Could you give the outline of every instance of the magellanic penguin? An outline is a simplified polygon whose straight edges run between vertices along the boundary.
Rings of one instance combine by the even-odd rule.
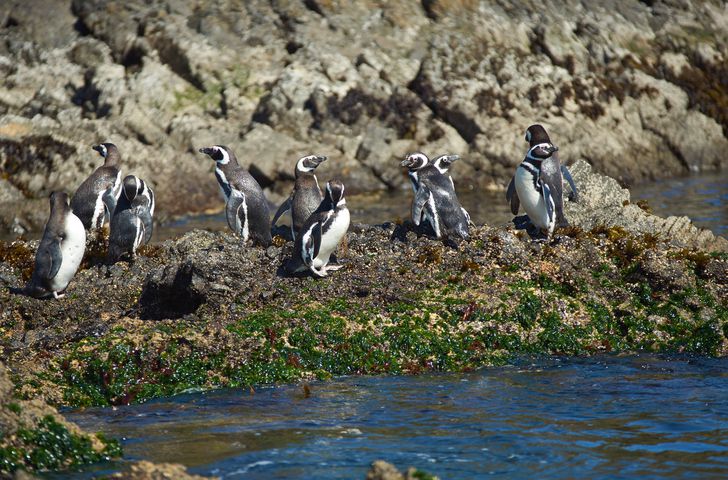
[[[121,157],[117,147],[111,143],[103,143],[93,147],[104,159],[104,165],[96,169],[77,189],[71,200],[71,208],[74,214],[80,219],[87,230],[94,230],[102,227],[107,214],[110,220],[121,192],[121,172],[119,168]]]
[[[279,207],[272,221],[272,225],[275,225],[278,220],[286,211],[291,210],[292,221],[291,230],[294,241],[297,235],[304,223],[308,218],[319,206],[323,198],[317,178],[315,174],[315,169],[328,157],[320,155],[309,155],[301,158],[297,161],[295,169],[295,182],[293,191],[286,201]]]
[[[350,216],[344,196],[344,184],[337,180],[332,180],[327,183],[325,197],[318,208],[304,223],[295,242],[293,257],[289,262],[286,268],[291,273],[303,271],[307,268],[315,275],[319,277],[327,276],[328,272],[338,270],[342,265],[328,265],[330,257],[346,234],[350,223]]]
[[[460,203],[455,192],[454,182],[449,172],[450,165],[460,157],[456,155],[442,155],[431,162],[424,153],[416,152],[407,156],[401,165],[407,167],[414,194],[412,205],[412,220],[415,225],[419,226],[423,219],[428,221],[437,239],[445,237],[450,238],[455,236],[465,239],[469,239],[470,216]]]
[[[45,226],[44,232],[35,257],[35,266],[31,279],[20,292],[38,298],[50,297],[61,298],[69,283],[77,271],[83,258],[86,242],[86,231],[81,221],[72,211],[68,203],[68,194],[60,192],[53,192],[50,197],[50,217]]]
[[[226,201],[226,216],[229,227],[236,233],[242,236],[244,242],[250,239],[255,243],[266,247],[271,244],[270,215],[268,203],[258,182],[244,169],[240,166],[234,153],[228,147],[219,145],[202,148],[198,151],[211,157],[216,163],[215,174]]]
[[[144,181],[134,175],[129,175],[124,178],[122,192],[110,224],[108,260],[112,263],[118,261],[123,255],[128,254],[131,260],[135,260],[137,248],[150,242],[153,231],[153,217],[155,205],[155,200],[153,191]]]
[[[530,144],[525,158],[518,167],[507,188],[506,197],[510,203],[512,214],[517,215],[521,203],[533,228],[529,228],[529,234],[535,237],[547,237],[553,233],[555,227],[568,225],[563,213],[563,177],[567,179],[572,190],[572,200],[577,201],[577,191],[568,169],[561,166],[557,152],[559,148],[553,144],[543,126],[537,124],[529,126],[524,137]]]

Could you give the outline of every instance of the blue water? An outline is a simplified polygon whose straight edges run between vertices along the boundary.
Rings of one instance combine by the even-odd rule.
[[[444,479],[509,478],[728,478],[728,359],[645,356],[610,356],[572,359],[542,358],[507,367],[487,368],[472,373],[405,377],[354,377],[311,383],[308,396],[302,385],[246,390],[226,390],[182,395],[137,406],[71,412],[67,417],[84,427],[124,439],[125,458],[184,463],[194,473],[241,479],[315,478],[319,479],[364,478],[369,464],[376,459],[388,460],[402,469],[412,465]],[[107,466],[86,471],[101,474],[109,471]]]
[[[694,224],[702,228],[707,228],[720,235],[728,238],[728,171],[722,171],[655,181],[648,184],[636,186],[630,189],[632,201],[646,200],[654,213],[661,216],[673,215],[690,217]]]

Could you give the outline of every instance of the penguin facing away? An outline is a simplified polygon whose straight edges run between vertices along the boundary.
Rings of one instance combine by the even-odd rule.
[[[323,198],[317,178],[315,174],[315,169],[328,158],[321,155],[309,155],[301,158],[297,161],[295,169],[295,182],[293,191],[286,201],[282,203],[275,214],[271,224],[275,225],[278,220],[286,211],[291,210],[292,222],[291,227],[292,237],[295,241],[297,235],[304,223],[308,218],[319,206]]]
[[[125,254],[130,255],[132,262],[135,258],[137,249],[150,241],[153,231],[153,217],[155,205],[155,200],[153,191],[144,181],[134,175],[129,175],[124,178],[122,192],[110,224],[108,260],[113,263],[117,261]]]
[[[512,213],[516,216],[522,204],[532,226],[528,233],[535,237],[548,236],[553,233],[554,227],[569,225],[563,214],[563,178],[567,179],[572,191],[571,199],[577,202],[578,198],[576,187],[567,168],[561,165],[557,152],[559,148],[553,144],[543,126],[536,124],[527,129],[525,138],[529,143],[529,149],[524,159],[518,167],[508,186],[506,197],[510,204]]]
[[[242,236],[244,242],[250,239],[256,244],[266,247],[270,245],[272,241],[270,229],[270,214],[268,204],[261,187],[248,171],[240,166],[234,153],[227,146],[215,145],[210,147],[199,148],[199,151],[209,156],[216,162],[215,175],[226,201],[226,216],[228,225],[232,231]]]
[[[419,226],[423,219],[427,220],[434,232],[436,238],[446,237],[451,238],[455,236],[465,239],[469,239],[470,216],[457,199],[452,178],[449,174],[449,166],[460,157],[456,155],[443,155],[431,162],[424,154],[418,152],[408,155],[400,165],[408,167],[408,174],[414,190],[414,198],[412,204],[412,220],[415,225]]]
[[[317,277],[327,276],[330,271],[338,270],[343,265],[328,265],[332,254],[346,234],[350,223],[350,216],[344,196],[344,184],[337,180],[332,180],[327,183],[325,196],[319,207],[306,221],[300,231],[300,236],[295,240],[293,256],[286,266],[287,272],[292,273],[304,271],[308,268]]]
[[[82,222],[72,211],[68,203],[68,194],[60,192],[53,192],[50,197],[50,215],[45,227],[42,238],[36,253],[34,270],[29,282],[20,292],[36,298],[46,298],[52,296],[57,299],[62,297],[69,283],[77,271],[83,258],[86,241],[86,231]]]
[[[94,230],[102,227],[106,216],[110,219],[114,211],[121,192],[121,173],[119,167],[121,156],[116,146],[112,143],[103,143],[92,147],[104,158],[104,164],[93,172],[77,189],[71,200],[71,208],[74,213],[81,221],[87,230]]]

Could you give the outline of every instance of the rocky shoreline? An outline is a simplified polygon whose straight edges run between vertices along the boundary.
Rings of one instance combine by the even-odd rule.
[[[142,176],[158,194],[157,221],[220,209],[211,163],[196,151],[201,145],[228,144],[275,202],[290,192],[295,158],[314,152],[329,156],[320,178],[341,177],[350,193],[402,188],[408,181],[398,162],[411,150],[461,155],[456,177],[458,188],[502,190],[523,156],[523,130],[534,121],[546,125],[579,186],[580,202],[564,205],[570,224],[547,242],[537,244],[509,226],[479,226],[456,249],[429,238],[408,222],[352,226],[337,256],[344,268],[325,279],[283,275],[282,266],[293,250],[283,226],[268,249],[246,248],[233,233],[198,230],[142,249],[136,262],[108,265],[103,235],[89,244],[84,262],[62,300],[39,300],[10,293],[29,279],[38,240],[0,243],[0,476],[65,469],[121,456],[118,442],[79,430],[54,408],[129,404],[185,391],[323,379],[345,374],[415,374],[433,371],[462,371],[503,363],[522,355],[586,355],[605,352],[683,352],[715,356],[728,356],[728,240],[696,227],[685,217],[659,218],[633,203],[622,185],[689,172],[728,168],[728,130],[728,8],[720,1],[645,2],[616,0],[608,7],[571,0],[544,8],[542,2],[453,0],[416,2],[330,1],[10,0],[0,5],[0,236],[40,230],[46,219],[50,191],[72,192],[99,162],[90,145],[110,141],[121,147],[123,173]],[[181,466],[138,462],[113,478],[194,478]],[[427,474],[377,463],[366,478],[428,478]]]
[[[0,330],[0,358],[11,370],[16,398],[65,406],[114,405],[138,402],[191,389],[250,386],[351,374],[414,374],[431,371],[462,371],[506,362],[517,355],[587,355],[604,352],[686,352],[724,357],[728,352],[728,240],[692,226],[688,219],[655,217],[629,202],[629,193],[610,178],[594,173],[586,162],[577,162],[571,169],[580,191],[580,202],[566,204],[566,215],[572,225],[559,231],[550,242],[536,243],[509,227],[473,227],[471,240],[453,249],[420,233],[409,224],[353,225],[337,255],[344,268],[324,279],[282,276],[281,267],[292,251],[291,243],[278,236],[269,249],[245,248],[232,233],[194,230],[177,239],[146,247],[135,263],[105,264],[103,244],[91,245],[87,259],[62,300],[40,300],[9,294],[9,287],[20,287],[29,274],[37,241],[3,244],[0,253]]]

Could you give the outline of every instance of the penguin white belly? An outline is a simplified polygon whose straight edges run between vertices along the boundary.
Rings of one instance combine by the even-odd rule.
[[[336,249],[348,230],[350,222],[350,215],[348,209],[344,208],[336,213],[332,224],[328,230],[322,236],[318,256],[314,259],[313,266],[317,269],[328,264],[330,256]]]
[[[83,258],[85,250],[86,236],[85,230],[83,224],[77,216],[69,212],[65,221],[65,230],[66,238],[61,241],[61,246],[62,262],[57,274],[50,283],[51,290],[55,292],[63,291],[67,286],[77,271]]]
[[[540,190],[535,188],[532,173],[524,168],[519,167],[516,172],[515,185],[519,200],[530,220],[536,227],[548,230],[549,232],[553,230],[553,221],[549,217],[545,202]]]

